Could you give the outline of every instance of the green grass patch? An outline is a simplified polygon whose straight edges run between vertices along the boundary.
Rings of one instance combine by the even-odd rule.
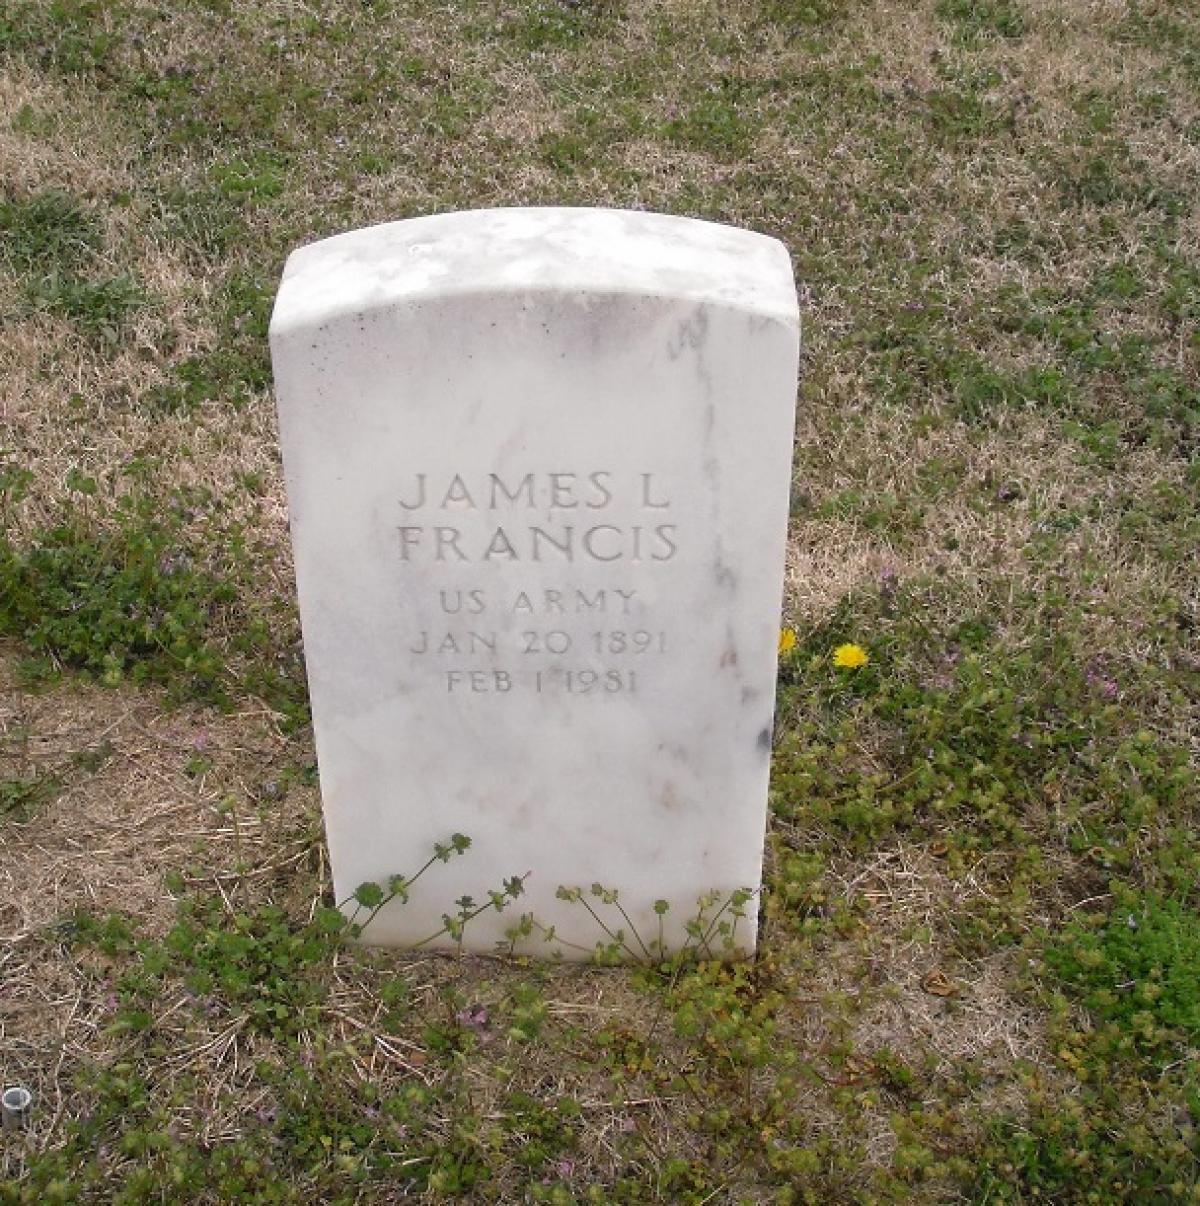
[[[586,40],[612,33],[625,8],[623,0],[521,0],[510,17],[502,25],[503,36],[521,50],[535,52],[577,47]]]
[[[0,262],[12,271],[23,274],[72,271],[100,246],[101,229],[94,213],[68,192],[52,189],[26,197],[6,196],[0,199]]]
[[[1112,1094],[1088,1088],[1078,1095],[1037,1094],[1027,1118],[994,1120],[970,1190],[972,1201],[1020,1203],[1039,1200],[1075,1204],[1102,1202],[1186,1203],[1196,1200],[1200,1151],[1192,1137],[1193,1123],[1179,1124],[1178,1119],[1195,1117],[1200,1100],[1195,1097],[1157,1114],[1133,1097],[1123,1103]],[[1136,1095],[1134,1085],[1124,1087]]]
[[[58,776],[35,772],[20,777],[0,780],[0,824],[7,820],[25,822],[32,818],[43,805],[55,798],[61,786]]]
[[[128,274],[89,280],[53,273],[31,282],[26,294],[34,310],[41,310],[70,319],[85,337],[111,347],[120,342],[133,318],[149,304],[149,298],[138,282]]]
[[[90,270],[101,247],[101,226],[96,212],[58,188],[25,197],[0,199],[0,263],[24,278],[24,297],[31,309],[68,318],[86,338],[111,346],[119,343],[132,318],[151,303],[143,287],[128,273],[96,275]]]
[[[1009,41],[1020,40],[1027,31],[1026,20],[1021,6],[1011,0],[939,0],[936,8],[937,16],[951,26],[957,40],[968,46],[974,47],[987,40],[997,38]]]
[[[82,500],[75,513],[20,545],[0,536],[0,632],[20,638],[31,656],[25,663],[29,674],[44,677],[60,665],[82,670],[111,686],[126,681],[165,684],[174,699],[197,699],[227,708],[239,691],[259,695],[280,711],[289,724],[302,724],[307,715],[306,690],[298,664],[279,647],[272,620],[245,608],[244,599],[252,575],[243,533],[209,518],[215,529],[207,538],[223,550],[220,556],[188,526],[196,522],[197,500],[179,496],[168,509],[126,494],[111,504],[116,523],[99,524],[86,504],[99,490],[96,480],[76,474],[70,484]]]
[[[1193,904],[1151,893],[1139,894],[1120,887],[1109,913],[1081,918],[1054,937],[1044,956],[1047,969],[1084,1004],[1098,1024],[1105,1027],[1116,1051],[1130,1050],[1147,1059],[1164,1059],[1200,1046],[1200,913]]]
[[[1010,137],[1016,130],[1014,110],[1009,99],[992,95],[1003,82],[996,72],[971,73],[946,73],[944,86],[931,90],[923,99],[923,114],[927,128],[934,139],[942,145],[957,145],[977,147],[981,140],[996,140]]]
[[[267,333],[275,288],[247,275],[235,273],[226,280],[214,299],[218,329],[217,346],[209,352],[183,359],[172,367],[168,380],[149,389],[139,400],[138,407],[151,414],[193,414],[208,406],[245,408],[253,397],[269,391],[271,380]]]
[[[1064,632],[1047,632],[1011,650],[986,614],[966,615],[948,629],[931,631],[923,615],[929,597],[914,587],[909,595],[887,582],[879,594],[848,598],[830,620],[805,636],[783,662],[773,789],[775,811],[812,843],[834,835],[865,850],[900,833],[926,841],[945,840],[955,850],[1056,851],[1074,865],[1081,884],[1095,883],[1097,874],[1116,869],[1128,872],[1147,855],[1147,833],[1172,867],[1170,826],[1185,822],[1199,803],[1187,752],[1145,730],[1132,691],[1126,699],[1102,666]],[[833,650],[854,640],[867,645],[871,661],[859,670],[840,670],[833,662]],[[874,733],[869,763],[854,755],[857,733]],[[1028,868],[1037,878],[1039,855]],[[1188,863],[1200,871],[1200,857]]]
[[[149,504],[134,504],[126,497],[116,502],[120,525],[104,531],[78,516],[41,534],[27,548],[18,549],[6,538],[0,545],[0,629],[23,640],[34,654],[87,670],[112,685],[129,676],[133,681],[185,680],[189,692],[216,699],[222,695],[223,660],[209,634],[215,613],[233,603],[236,593],[230,583],[196,562],[195,551],[184,544],[182,520],[177,516],[158,516]],[[79,484],[85,492],[95,492],[96,482],[84,478]]]
[[[853,0],[763,0],[760,6],[763,20],[792,33],[802,33],[809,30],[817,30],[838,24],[851,15],[854,8]]]
[[[719,159],[741,159],[751,152],[758,123],[750,110],[759,89],[731,77],[724,77],[707,83],[679,112],[668,118],[663,129],[665,136],[672,142],[688,149],[708,153]]]
[[[149,304],[149,297],[131,274],[97,275],[90,270],[102,245],[102,228],[96,213],[62,190],[48,190],[23,198],[8,197],[0,201],[0,263],[23,278],[26,303],[35,311],[44,311],[70,319],[85,337],[110,346],[117,344],[128,329],[129,321]]]
[[[1056,995],[1050,1010],[1051,1035],[1060,1075],[1069,1078],[1066,1091],[1029,1070],[1029,1111],[1021,1118],[1005,1115],[989,1120],[986,1141],[977,1164],[973,1189],[978,1197],[1009,1203],[1039,1199],[1077,1203],[1095,1200],[1095,1186],[1103,1186],[1111,1201],[1192,1202],[1200,1188],[1200,1141],[1195,1124],[1200,1117],[1200,1084],[1192,1058],[1200,1033],[1200,918],[1192,896],[1169,896],[1116,883],[1106,910],[1077,915],[1048,936],[1042,956],[1042,972]],[[1194,891],[1194,872],[1187,886]]]
[[[167,186],[154,199],[159,220],[172,244],[202,263],[217,262],[247,238],[241,198],[212,184],[188,181]]]
[[[15,0],[0,18],[0,53],[15,53],[67,76],[103,71],[111,64],[119,38],[111,32],[109,21],[119,22],[125,6],[117,0],[55,0],[45,3]]]

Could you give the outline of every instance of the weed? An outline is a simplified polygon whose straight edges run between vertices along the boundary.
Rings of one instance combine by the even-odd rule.
[[[503,1125],[519,1143],[518,1158],[523,1166],[533,1172],[538,1172],[553,1160],[559,1159],[575,1145],[576,1135],[573,1123],[579,1114],[579,1106],[569,1098],[548,1106],[522,1091],[511,1095],[504,1104]]]
[[[218,997],[226,1007],[243,1011],[248,1025],[276,1037],[292,1036],[315,1025],[324,994],[322,973],[342,929],[340,917],[321,911],[312,925],[297,928],[280,908],[272,906],[230,916],[220,898],[184,908],[182,917],[165,939],[165,947],[177,969],[183,969],[187,989],[200,998]]]
[[[445,863],[467,851],[472,843],[464,834],[455,833],[447,843],[438,843],[429,859],[410,877],[394,874],[384,886],[374,882],[361,883],[350,897],[338,906],[344,912],[354,905],[347,919],[351,934],[356,937],[362,936],[381,911],[394,903],[400,906],[407,904],[412,887],[438,862]],[[523,893],[523,877],[516,876],[506,879],[500,889],[489,891],[482,904],[469,895],[455,901],[457,911],[453,914],[443,914],[440,929],[413,944],[413,949],[420,949],[447,935],[461,948],[466,927],[479,916],[488,911],[502,912]],[[357,920],[366,910],[363,921]]]
[[[973,1201],[1022,1202],[1034,1197],[1058,1202],[1129,1201],[1182,1202],[1195,1200],[1198,1149],[1190,1136],[1193,1126],[1190,1122],[1181,1129],[1171,1118],[1158,1117],[1118,1100],[1112,1091],[1088,1089],[1078,1096],[1062,1098],[1038,1092],[1032,1099],[1029,1118],[1020,1120],[1005,1118],[993,1121],[971,1185]],[[1193,1095],[1190,1107],[1180,1102],[1179,1114],[1191,1118],[1200,1100]]]
[[[590,952],[593,960],[602,965],[615,965],[629,961],[651,963],[685,963],[700,958],[726,957],[738,951],[737,927],[746,918],[746,906],[755,894],[748,889],[735,890],[727,895],[716,891],[704,894],[697,900],[695,913],[684,921],[685,940],[672,953],[664,939],[663,921],[671,909],[670,902],[660,899],[652,906],[660,924],[656,935],[643,935],[623,905],[618,890],[594,882],[587,894],[577,887],[560,886],[556,893],[558,900],[581,905],[603,936],[590,948],[562,939],[554,926],[544,927],[533,915],[525,915],[510,936],[513,941],[538,932],[545,942]],[[607,920],[599,909],[607,909],[612,912]]]
[[[1129,860],[1134,849],[1124,809],[1138,799],[1146,809],[1135,825],[1184,816],[1193,794],[1185,754],[1138,728],[1138,715],[1116,706],[1110,693],[1099,690],[1089,662],[1056,636],[1031,640],[1025,653],[1002,653],[987,622],[964,618],[937,639],[890,589],[871,601],[860,597],[800,643],[784,665],[775,778],[776,810],[782,816],[830,827],[865,847],[897,828],[934,834],[950,826],[958,844],[980,848],[1002,847],[1032,833],[1047,842],[1045,794],[1105,800],[1107,809],[1086,816],[1079,853],[1103,842],[1106,862]],[[880,607],[893,611],[891,619],[879,618],[871,662],[850,677],[832,672],[829,652],[854,635]],[[852,732],[872,721],[885,727],[884,768],[860,768],[848,752]],[[924,647],[930,660],[901,667],[890,664],[893,640],[902,648]]]

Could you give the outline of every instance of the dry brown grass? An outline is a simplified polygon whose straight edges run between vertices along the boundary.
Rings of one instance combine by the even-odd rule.
[[[127,914],[145,935],[162,935],[174,920],[175,902],[165,884],[167,876],[193,867],[187,882],[239,900],[269,884],[300,883],[302,893],[312,892],[314,861],[315,792],[272,787],[272,776],[295,756],[264,714],[252,711],[224,718],[198,709],[165,712],[160,697],[147,691],[107,690],[76,682],[46,693],[21,689],[13,649],[0,647],[0,780],[49,777],[61,784],[53,799],[25,821],[8,816],[0,831],[0,964],[5,989],[0,1007],[0,1065],[8,1081],[18,1079],[35,1091],[39,1105],[35,1136],[50,1136],[82,1107],[72,1084],[83,1068],[106,1058],[119,1058],[122,1043],[109,1029],[116,1004],[116,964],[93,952],[76,953],[55,928],[78,910]],[[214,1099],[224,1091],[220,1057],[232,1053],[218,1035],[203,1053],[182,1044],[171,1065],[194,1069],[206,1053],[213,1078],[206,1091]],[[202,1099],[191,1106],[206,1130],[214,1124]],[[189,761],[203,757],[207,769],[189,771]],[[164,1003],[164,1020],[171,1014],[174,1003]],[[10,1148],[5,1161],[19,1158]]]
[[[77,88],[13,64],[0,77],[0,165],[6,185],[19,192],[32,192],[50,182],[85,197],[106,197],[133,187],[133,141],[116,107],[91,93],[82,99]],[[18,119],[24,110],[37,115],[36,133],[21,128]]]
[[[130,487],[125,472],[134,456],[159,465],[162,486],[204,486],[256,515],[283,545],[286,513],[275,445],[273,404],[261,396],[243,413],[216,400],[203,415],[162,416],[139,404],[150,390],[168,381],[172,364],[212,348],[217,338],[205,308],[218,272],[201,273],[134,209],[105,203],[135,187],[133,142],[114,113],[92,93],[58,86],[14,72],[0,83],[0,174],[18,195],[63,188],[80,197],[104,217],[104,248],[94,268],[100,273],[132,272],[151,299],[115,350],[79,337],[67,319],[39,313],[8,322],[0,349],[0,374],[4,382],[1,446],[6,456],[34,474],[28,494],[9,516],[19,531],[41,528],[72,505],[64,480],[72,468],[95,477],[103,484],[101,512]],[[11,132],[16,116],[25,104],[57,118],[50,134],[18,135]],[[230,493],[230,486],[251,471],[268,480],[266,507]],[[0,275],[5,305],[13,306],[18,292],[15,281]]]
[[[161,698],[144,691],[99,688],[78,682],[47,693],[21,689],[11,647],[0,661],[0,778],[22,779],[37,775],[61,780],[62,790],[26,822],[8,820],[0,834],[3,936],[10,943],[26,942],[77,908],[130,913],[149,933],[161,934],[174,918],[174,902],[163,886],[168,872],[202,865],[205,881],[241,880],[238,864],[253,868],[253,877],[288,876],[290,868],[310,865],[317,804],[315,790],[281,790],[277,776],[296,754],[261,708],[226,717],[196,708],[165,712]],[[93,773],[79,766],[89,756],[101,763]]]

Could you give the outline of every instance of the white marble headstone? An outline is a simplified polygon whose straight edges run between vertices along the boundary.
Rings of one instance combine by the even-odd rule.
[[[765,821],[799,342],[798,308],[788,254],[778,241],[736,228],[655,214],[583,209],[509,209],[430,216],[355,231],[298,249],[289,259],[271,323],[271,340],[326,828],[338,900],[363,883],[411,873],[455,831],[471,838],[470,851],[428,871],[405,904],[385,907],[363,938],[405,947],[430,936],[463,895],[482,901],[508,877],[525,876],[523,897],[501,915],[487,911],[465,929],[465,948],[490,952],[524,912],[540,924],[517,950],[581,958],[605,936],[583,906],[557,894],[575,886],[638,949],[618,910],[588,895],[594,882],[612,890],[643,939],[681,947],[699,896],[759,888]],[[742,953],[755,947],[756,899],[734,937]]]

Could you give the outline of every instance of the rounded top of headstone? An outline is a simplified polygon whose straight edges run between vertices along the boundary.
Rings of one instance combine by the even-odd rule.
[[[780,241],[748,230],[699,220],[645,212],[587,208],[504,208],[439,214],[359,229],[298,248],[288,259],[272,318],[272,337],[315,326],[343,314],[455,294],[557,292],[658,296],[730,306],[790,325],[798,325],[798,309],[790,257]]]

